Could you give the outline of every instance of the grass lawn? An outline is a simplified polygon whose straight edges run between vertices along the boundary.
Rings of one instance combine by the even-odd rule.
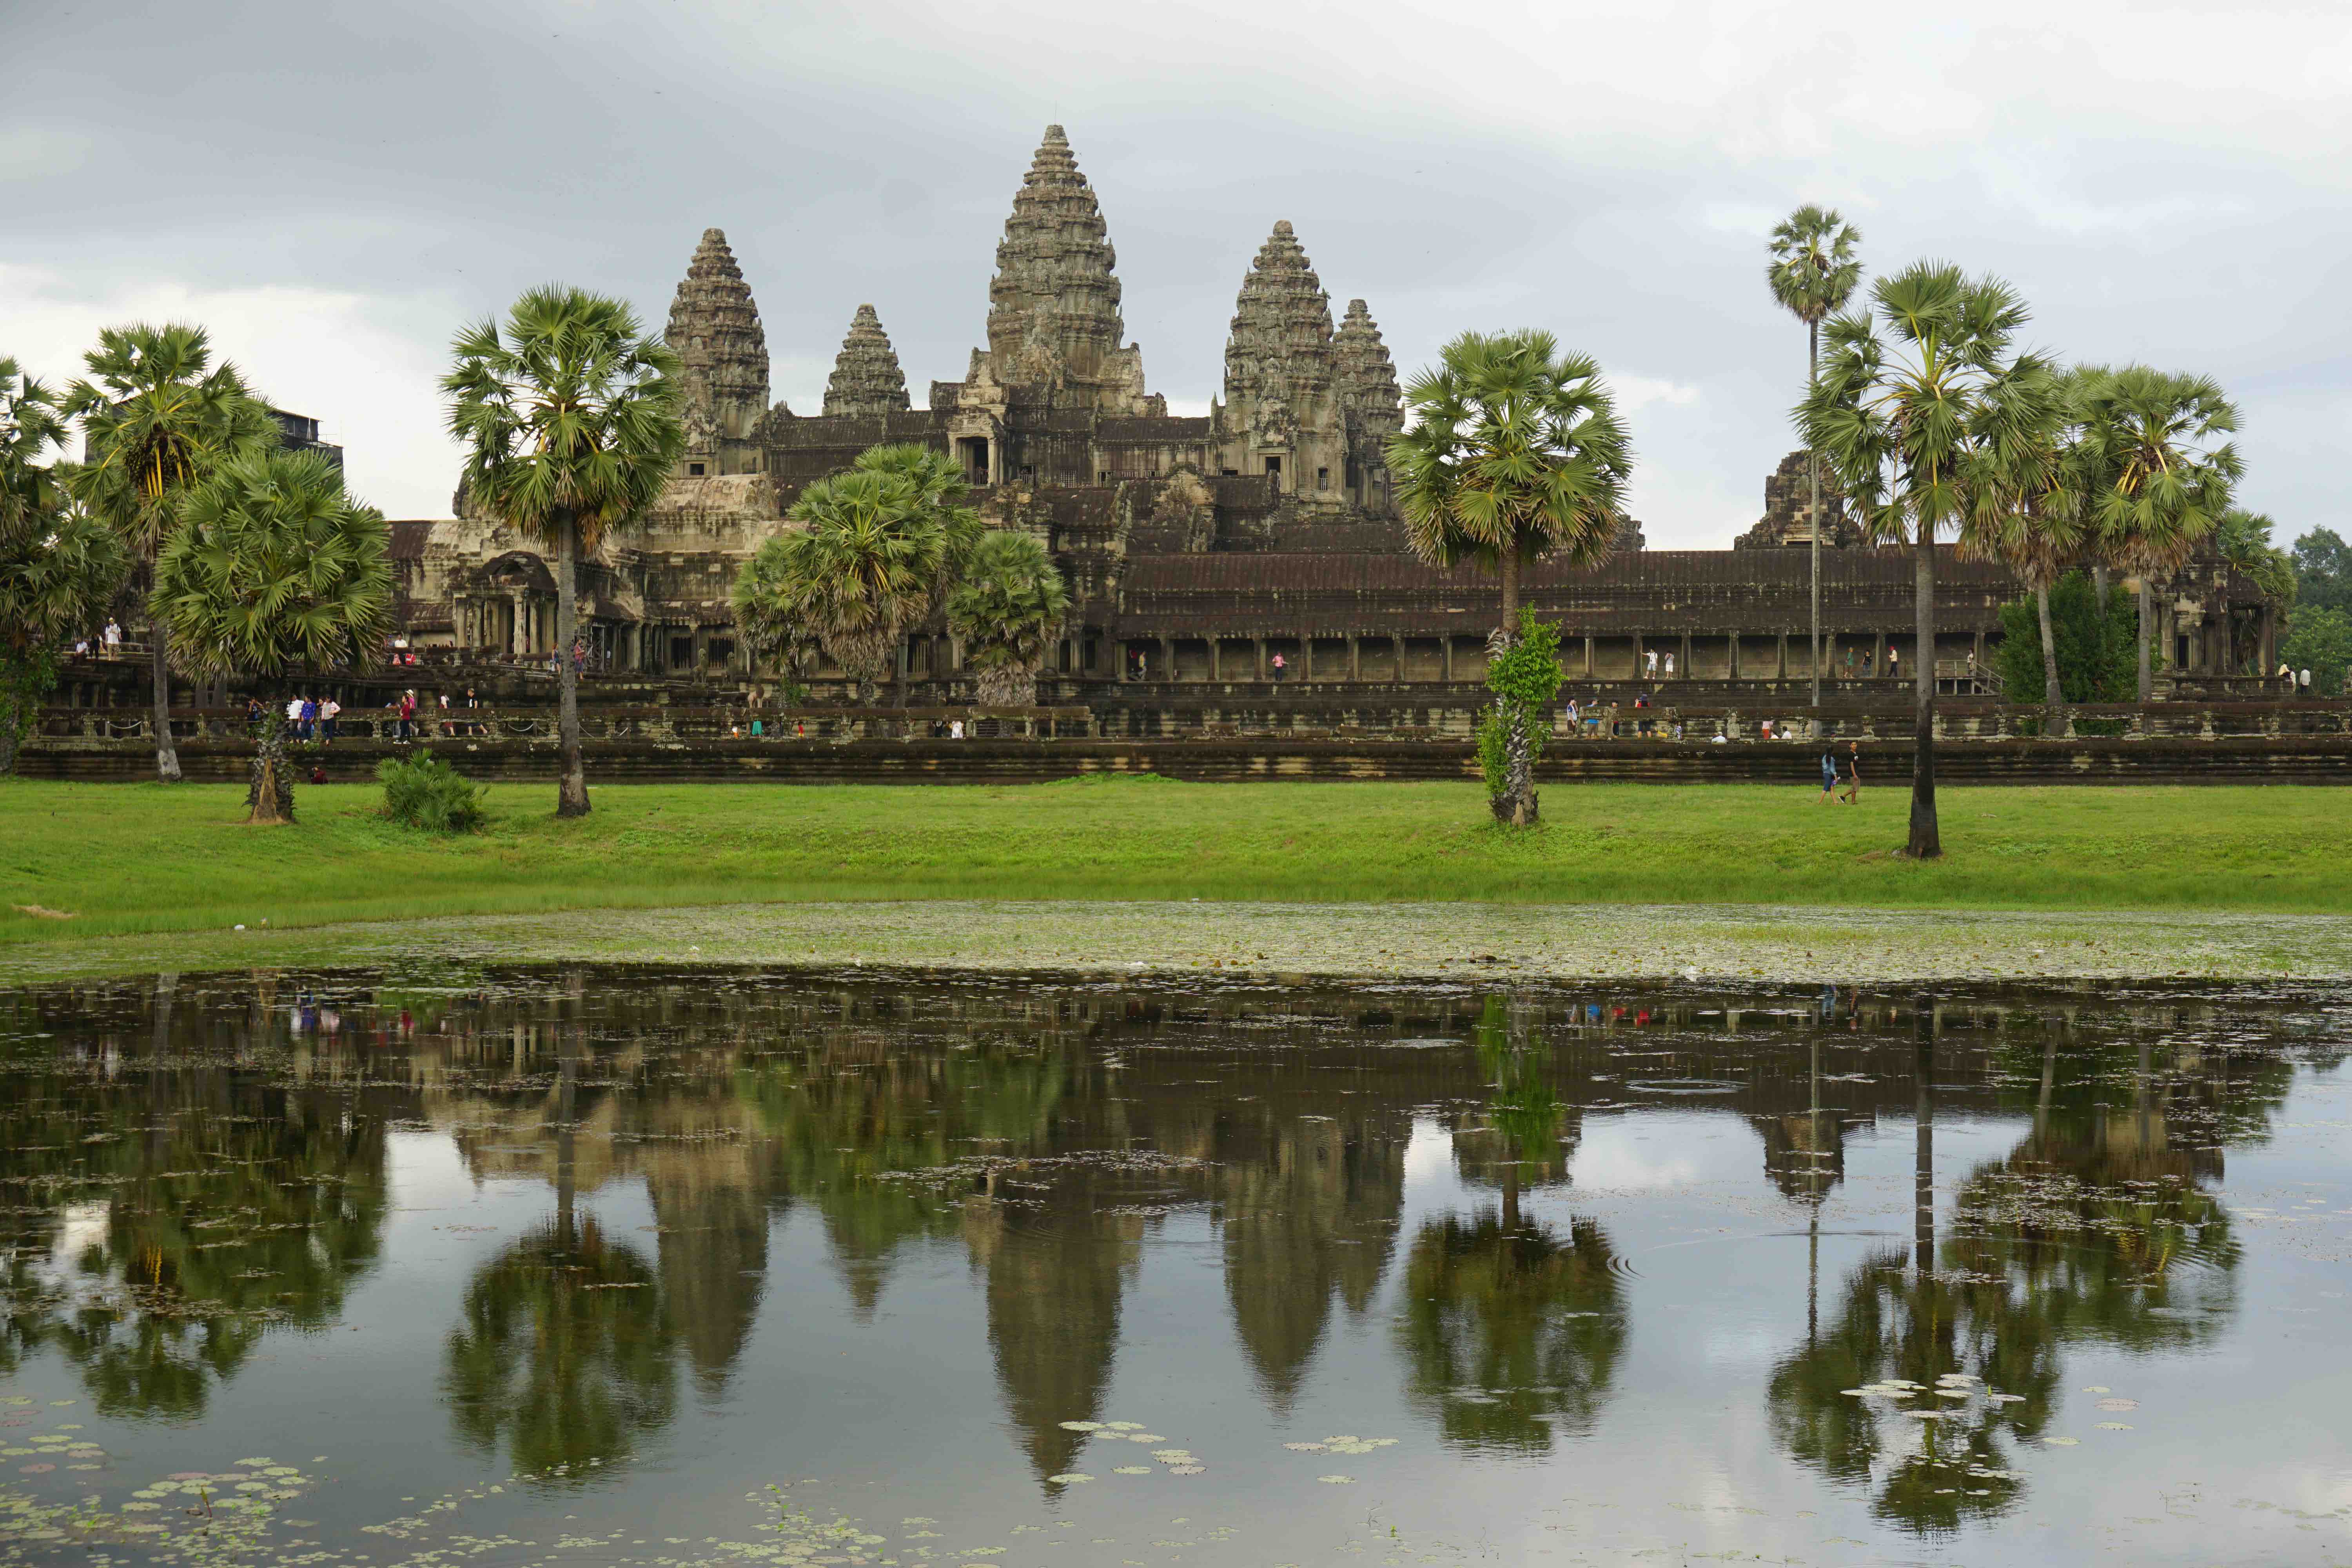
[[[494,787],[487,832],[439,840],[387,823],[374,785],[303,787],[294,827],[244,827],[242,787],[0,783],[0,942],[26,942],[123,933],[574,909],[782,900],[943,898],[1774,903],[1892,908],[2352,911],[2352,875],[2343,853],[2352,794],[2308,787],[1956,788],[1941,795],[1944,859],[1917,865],[1896,858],[1908,805],[1902,787],[1871,789],[1860,807],[1818,806],[1807,787],[1583,785],[1547,788],[1542,827],[1518,835],[1491,826],[1475,784],[1188,784],[1141,778],[1006,786],[594,785],[591,817],[557,822],[552,784]],[[25,905],[73,913],[70,921],[22,913]]]

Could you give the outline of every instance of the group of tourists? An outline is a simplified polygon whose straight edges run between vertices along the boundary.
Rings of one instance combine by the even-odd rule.
[[[1821,759],[1822,792],[1816,804],[1828,804],[1833,797],[1850,805],[1857,805],[1860,786],[1858,742],[1849,742],[1841,774],[1841,760],[1833,743],[1823,750]]]
[[[403,744],[417,738],[436,723],[441,736],[480,732],[480,727],[470,721],[452,719],[452,700],[446,691],[425,700],[412,688],[385,701],[384,710],[392,716],[389,738]],[[331,696],[299,695],[289,698],[282,710],[286,735],[294,742],[328,744],[337,738],[338,721],[345,709]],[[259,697],[248,698],[247,715],[249,731],[259,733],[267,712]],[[478,706],[475,690],[468,687],[462,700],[462,709],[472,710]],[[437,710],[438,719],[419,717]]]
[[[335,738],[337,721],[343,709],[332,697],[297,696],[288,699],[283,712],[287,736],[298,742],[329,743]],[[249,729],[258,733],[266,714],[259,697],[248,698],[247,715]]]
[[[121,629],[118,622],[110,617],[93,645],[93,638],[87,637],[77,639],[72,649],[75,658],[89,658],[95,652],[100,657],[110,658],[121,657],[123,640]]]

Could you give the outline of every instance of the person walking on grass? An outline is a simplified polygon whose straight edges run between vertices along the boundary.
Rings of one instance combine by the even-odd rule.
[[[1849,743],[1849,752],[1847,769],[1847,787],[1842,797],[1846,804],[1858,805],[1861,781],[1859,773],[1859,745],[1857,741]]]
[[[1824,749],[1820,760],[1822,777],[1822,794],[1816,804],[1829,804],[1835,795],[1840,780],[1840,771],[1833,745]]]

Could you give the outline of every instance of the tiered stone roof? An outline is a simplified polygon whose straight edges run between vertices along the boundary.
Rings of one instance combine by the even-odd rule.
[[[1402,430],[1401,391],[1391,357],[1363,299],[1350,300],[1347,312],[1334,338],[1333,350],[1341,386],[1368,435],[1381,443]]]
[[[688,401],[718,415],[724,425],[726,410],[748,410],[751,420],[765,411],[768,402],[770,363],[762,326],[750,289],[721,229],[707,228],[675,296],[665,337],[683,361]]]
[[[1103,375],[1119,349],[1124,331],[1115,256],[1097,199],[1085,175],[1078,171],[1062,126],[1050,124],[1015,200],[998,248],[987,330],[995,378],[1007,384],[1086,383]]]
[[[1258,253],[1240,289],[1226,351],[1225,392],[1229,405],[1269,410],[1286,408],[1301,396],[1331,388],[1337,368],[1328,298],[1287,220],[1280,220]]]
[[[886,414],[908,410],[909,403],[904,374],[893,347],[871,303],[859,305],[828,384],[823,407],[824,416]]]

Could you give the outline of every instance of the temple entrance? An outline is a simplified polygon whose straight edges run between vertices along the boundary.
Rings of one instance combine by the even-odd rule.
[[[955,445],[969,481],[975,486],[986,486],[989,482],[990,453],[988,437],[961,437]]]
[[[1265,458],[1265,471],[1269,482],[1269,488],[1278,493],[1282,489],[1282,458],[1276,456],[1269,456]]]

